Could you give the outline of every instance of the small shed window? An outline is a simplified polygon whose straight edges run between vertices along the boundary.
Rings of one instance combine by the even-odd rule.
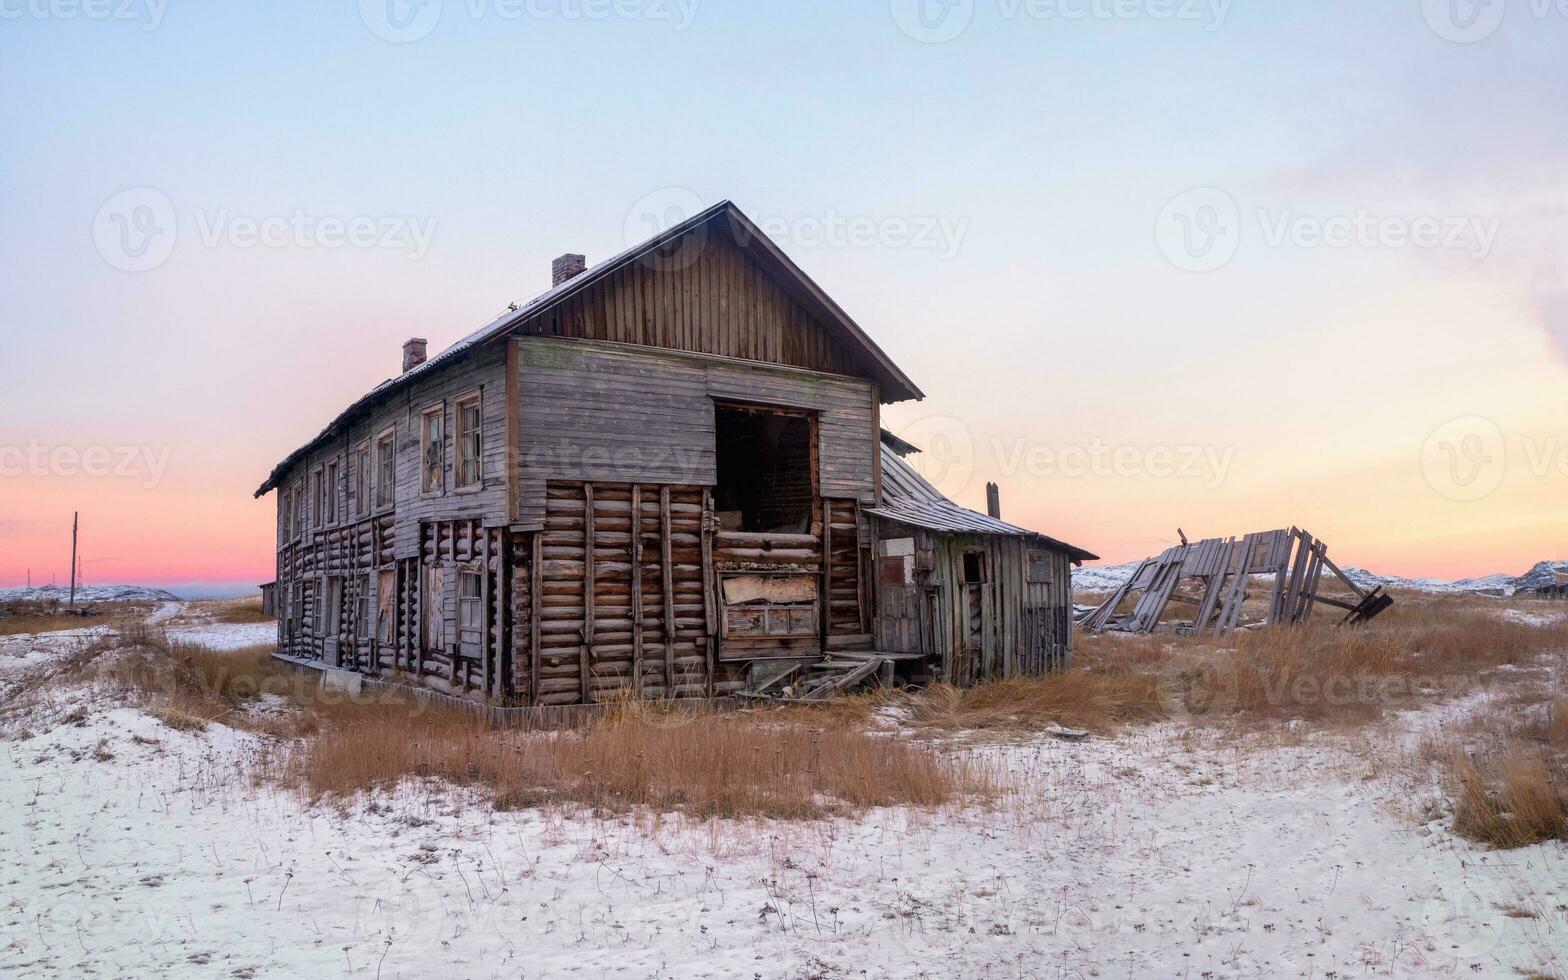
[[[963,556],[963,584],[982,584],[986,582],[986,554],[982,551],[966,551]]]
[[[1042,551],[1030,551],[1028,555],[1027,576],[1027,584],[1047,584],[1051,582],[1049,553]]]

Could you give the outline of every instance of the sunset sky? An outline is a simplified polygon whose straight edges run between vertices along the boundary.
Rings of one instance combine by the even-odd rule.
[[[251,499],[272,465],[398,366],[402,341],[427,336],[433,353],[548,285],[550,259],[569,250],[603,260],[674,211],[730,198],[766,228],[928,394],[885,411],[887,425],[928,449],[927,472],[962,504],[984,508],[984,481],[1000,481],[1005,517],[1123,562],[1192,538],[1299,525],[1326,539],[1336,560],[1393,574],[1455,577],[1511,571],[1568,553],[1568,18],[1528,0],[1328,0],[1311,4],[1212,0],[885,0],[764,4],[714,0],[248,0],[219,4],[22,1],[0,5],[0,578],[1,587],[68,577],[71,511],[81,511],[86,578],[91,582],[252,584],[272,578],[273,499]]]

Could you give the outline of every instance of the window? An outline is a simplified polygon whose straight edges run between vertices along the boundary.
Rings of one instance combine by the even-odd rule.
[[[324,629],[321,635],[327,638],[336,638],[342,629],[343,595],[343,578],[329,575],[326,580],[325,597],[325,608],[323,614]]]
[[[325,523],[330,525],[338,522],[339,518],[338,504],[340,481],[340,463],[335,460],[325,466],[324,493],[324,507]]]
[[[353,511],[356,516],[363,517],[369,513],[371,502],[371,474],[370,451],[368,443],[361,443],[354,451],[352,464],[353,470],[351,489],[354,503]]]
[[[395,429],[389,429],[378,438],[376,451],[378,473],[376,495],[377,505],[381,507],[391,506],[395,499],[396,464]]]
[[[372,611],[375,607],[372,601],[372,577],[367,575],[359,579],[355,605],[355,636],[364,639],[369,639],[372,635],[374,623]]]
[[[306,527],[313,528],[320,526],[325,512],[324,501],[324,488],[322,472],[319,468],[310,475],[310,510],[307,518]]]
[[[379,575],[376,633],[376,638],[379,643],[389,646],[393,641],[396,582],[394,571],[382,571]]]
[[[481,640],[484,627],[484,618],[482,604],[482,582],[480,573],[464,571],[459,574],[458,585],[458,606],[457,610],[459,642],[465,647],[476,648]]]
[[[304,528],[305,490],[303,481],[293,487],[293,495],[294,501],[292,511],[292,537],[296,539],[300,538]]]
[[[481,459],[482,449],[482,425],[480,396],[476,393],[456,402],[455,411],[457,431],[457,486],[463,489],[482,485]]]
[[[715,438],[717,482],[713,493],[720,527],[724,530],[746,532],[807,533],[811,530],[816,495],[816,421],[809,413],[761,406],[718,404],[715,408]]]
[[[963,556],[963,583],[967,585],[974,584],[983,584],[987,581],[986,576],[986,554],[982,551],[966,551]]]
[[[444,407],[438,406],[425,412],[422,417],[421,494],[439,493],[445,490]]]

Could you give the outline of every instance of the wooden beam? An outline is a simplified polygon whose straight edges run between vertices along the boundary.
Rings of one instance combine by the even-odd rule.
[[[582,644],[579,649],[579,667],[582,704],[591,703],[591,665],[596,624],[595,603],[595,553],[594,485],[586,482],[583,486],[585,500],[584,521],[583,608]]]
[[[529,693],[530,703],[539,704],[539,696],[541,665],[542,601],[544,588],[542,551],[543,531],[530,532],[530,562],[529,577],[530,599],[530,643],[529,656],[530,664]]]
[[[674,698],[676,685],[674,656],[675,627],[673,570],[672,565],[670,498],[669,486],[660,486],[660,521],[661,567],[663,603],[663,630],[666,684],[666,698]]]
[[[642,697],[643,673],[644,614],[642,592],[643,545],[642,524],[642,486],[634,483],[631,490],[631,536],[630,557],[631,565],[630,596],[633,626],[633,650],[632,659],[633,693],[638,698]]]

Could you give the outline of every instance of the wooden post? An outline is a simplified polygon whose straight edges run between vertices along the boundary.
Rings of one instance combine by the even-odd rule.
[[[585,540],[583,602],[584,619],[579,657],[581,700],[583,704],[591,703],[591,666],[595,628],[595,553],[594,488],[592,483],[585,483],[584,536]]]
[[[644,614],[642,599],[642,489],[640,484],[633,484],[631,491],[631,539],[630,556],[631,564],[630,597],[632,616],[633,641],[632,664],[632,689],[635,697],[641,698],[643,685],[643,636]]]
[[[529,691],[530,703],[538,704],[539,695],[541,664],[543,573],[542,569],[543,555],[542,544],[543,532],[535,531],[530,534],[530,558],[531,566],[529,572],[530,602],[530,664]]]
[[[826,654],[828,646],[828,638],[831,632],[832,602],[832,512],[831,501],[824,499],[822,503],[822,516],[823,526],[822,543],[823,553],[821,582],[822,593],[819,610],[819,636],[821,644],[821,653]]]
[[[481,633],[481,670],[480,685],[487,697],[493,695],[492,617],[491,558],[490,535],[488,529],[481,529],[481,558],[482,562],[481,587],[482,628]]]
[[[78,522],[79,512],[73,512],[72,546],[71,561],[70,606],[74,608],[77,577],[77,556]]]
[[[704,488],[700,529],[701,537],[701,559],[703,570],[703,589],[707,634],[705,642],[706,671],[705,692],[708,698],[713,698],[716,670],[716,650],[717,634],[716,607],[719,601],[717,584],[714,579],[713,542],[715,517],[713,510],[711,490]]]
[[[666,699],[674,698],[676,685],[674,644],[675,632],[674,589],[673,581],[670,500],[669,486],[660,486],[661,566],[663,602],[663,627],[666,683]]]

